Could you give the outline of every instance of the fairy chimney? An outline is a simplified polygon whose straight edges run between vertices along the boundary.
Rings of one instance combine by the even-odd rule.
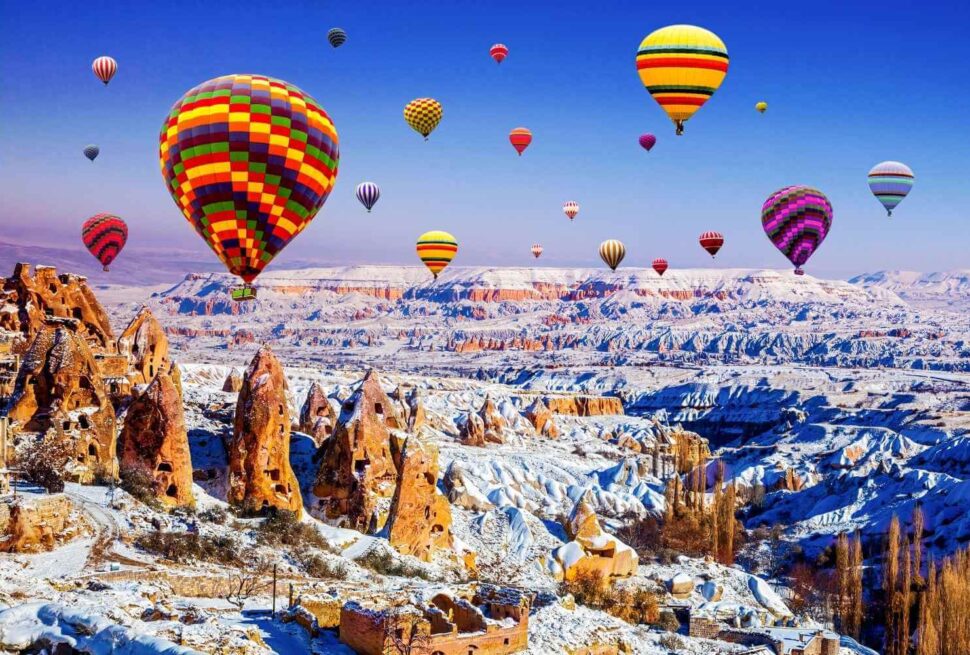
[[[460,417],[458,422],[459,434],[459,440],[464,445],[482,447],[485,445],[485,430],[484,423],[480,416],[473,411],[469,411],[464,416]]]
[[[401,460],[401,465],[387,523],[389,543],[401,553],[414,556],[425,561],[431,561],[434,551],[453,547],[450,506],[447,499],[437,490],[438,462],[438,450],[434,445],[421,443],[416,437],[412,436],[406,440]]]
[[[318,446],[332,435],[336,419],[335,413],[327,397],[320,386],[314,381],[309,388],[304,404],[301,409],[299,425],[300,431],[310,435]]]
[[[370,370],[349,398],[343,402],[333,436],[324,442],[320,455],[320,464],[313,490],[315,501],[313,512],[323,518],[341,523],[359,531],[372,532],[380,529],[386,521],[385,500],[391,498],[395,489],[403,435],[394,432],[403,425],[391,400],[383,390],[377,372]]]
[[[505,432],[507,425],[506,421],[497,408],[494,402],[490,396],[487,396],[478,414],[482,420],[484,427],[484,438],[486,442],[499,443],[504,443]]]
[[[168,506],[193,506],[195,501],[192,492],[192,467],[190,451],[184,419],[181,394],[169,370],[156,375],[145,391],[132,402],[128,409],[121,437],[120,469],[122,478],[129,476],[144,475],[150,481],[156,498]]]
[[[529,407],[525,411],[525,417],[533,426],[536,431],[539,435],[554,439],[559,437],[560,431],[553,418],[553,414],[541,398],[537,397]]]
[[[264,345],[254,357],[245,375],[236,406],[233,438],[229,446],[229,480],[228,501],[249,514],[260,513],[269,508],[288,510],[300,515],[302,511],[302,499],[297,481],[290,464],[290,420],[286,395],[287,387],[281,364],[269,348]]]
[[[160,372],[169,368],[168,341],[161,326],[147,307],[143,306],[122,333],[118,340],[119,351],[128,358],[129,378],[133,385],[148,384]]]
[[[243,383],[243,374],[237,369],[233,368],[226,377],[222,389],[225,392],[237,393],[242,389]]]

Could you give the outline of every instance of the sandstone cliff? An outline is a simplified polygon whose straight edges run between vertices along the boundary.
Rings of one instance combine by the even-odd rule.
[[[424,444],[412,435],[405,444],[395,490],[388,518],[388,540],[399,552],[417,557],[425,561],[430,561],[435,551],[453,547],[450,506],[446,498],[437,490],[438,462],[438,452],[436,447],[430,444]]]
[[[174,506],[194,506],[192,490],[192,463],[184,420],[181,394],[170,374],[163,372],[155,376],[146,390],[129,407],[121,437],[120,471],[122,476],[141,475],[151,481],[155,495],[164,504]]]
[[[553,418],[552,412],[541,398],[536,398],[530,406],[525,411],[524,415],[539,435],[554,439],[559,437],[560,431]]]
[[[548,396],[543,400],[550,410],[556,414],[575,416],[624,415],[624,410],[622,402],[619,398],[610,396]]]
[[[271,507],[302,514],[302,499],[298,484],[289,461],[290,441],[290,420],[286,395],[287,386],[281,364],[269,348],[265,346],[254,356],[246,373],[236,406],[233,438],[229,446],[229,480],[228,501],[250,514],[259,513]]]

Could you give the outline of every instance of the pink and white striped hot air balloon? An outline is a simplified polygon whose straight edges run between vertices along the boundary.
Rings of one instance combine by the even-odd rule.
[[[535,258],[539,258],[543,252],[543,247],[537,243],[532,245],[531,250],[532,253]]]
[[[116,73],[118,66],[116,61],[111,56],[100,56],[93,61],[92,65],[92,69],[97,78],[107,85]]]
[[[566,201],[563,206],[563,211],[567,217],[572,221],[578,213],[580,208],[578,203],[574,201]]]

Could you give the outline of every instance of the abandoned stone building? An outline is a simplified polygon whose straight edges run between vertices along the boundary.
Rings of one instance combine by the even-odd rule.
[[[720,640],[754,647],[763,646],[768,648],[777,655],[838,655],[840,651],[840,640],[837,634],[830,631],[818,629],[775,627],[764,627],[745,629],[721,629],[716,638]]]
[[[432,655],[502,655],[519,652],[528,648],[528,621],[532,597],[513,589],[482,585],[478,590],[465,596],[443,592],[436,595],[423,607],[408,605],[392,608],[372,608],[355,601],[346,602],[341,609],[339,632],[340,640],[361,655],[383,655],[401,651],[401,646]]]

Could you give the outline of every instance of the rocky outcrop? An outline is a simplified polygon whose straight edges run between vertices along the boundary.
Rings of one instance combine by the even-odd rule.
[[[483,494],[460,462],[455,459],[449,466],[444,477],[443,482],[450,503],[473,511],[484,512],[494,508],[494,504]]]
[[[421,393],[417,387],[413,387],[407,392],[399,385],[390,396],[398,405],[406,425],[408,432],[414,433],[427,423],[427,417]]]
[[[84,277],[70,274],[58,274],[55,268],[47,266],[38,266],[32,275],[30,264],[17,263],[11,276],[2,280],[2,292],[0,318],[0,328],[21,333],[28,343],[43,329],[47,318],[67,318],[77,320],[77,332],[96,351],[113,352],[114,340],[108,316],[93,294]]]
[[[392,401],[382,389],[380,379],[376,371],[370,370],[352,394],[342,405],[333,436],[324,443],[320,455],[320,463],[313,490],[315,503],[312,509],[319,516],[348,526],[360,531],[372,532],[382,528],[387,518],[388,501],[395,493],[404,435],[396,433],[404,424]]]
[[[544,401],[548,408],[555,414],[574,416],[623,415],[624,410],[621,398],[609,396],[580,396],[547,396]]]
[[[323,389],[314,381],[310,387],[300,413],[299,429],[312,437],[318,446],[332,435],[337,417]]]
[[[438,451],[435,446],[421,442],[413,436],[406,441],[387,523],[389,543],[402,553],[430,562],[435,551],[453,547],[450,506],[446,498],[437,490],[438,462]]]
[[[506,420],[498,410],[494,402],[490,396],[487,396],[477,415],[481,418],[484,428],[484,438],[486,442],[497,443],[501,444],[505,442],[505,433],[508,426]]]
[[[156,374],[169,368],[168,341],[163,329],[147,307],[143,306],[122,333],[118,340],[118,351],[128,358],[128,377],[132,384],[139,385],[149,384]]]
[[[71,536],[67,528],[73,509],[73,505],[69,498],[63,494],[30,498],[22,497],[15,502],[0,504],[0,553],[30,553],[52,550],[57,544],[58,539],[65,540]]]
[[[192,463],[184,420],[181,394],[170,373],[166,371],[155,376],[147,389],[132,402],[128,409],[121,437],[120,471],[122,476],[141,477],[150,482],[156,498],[168,506],[193,506],[195,501],[192,492]]]
[[[237,369],[233,368],[225,379],[222,389],[225,392],[237,393],[242,390],[243,382],[243,374]]]
[[[605,532],[600,525],[587,492],[575,505],[564,527],[571,541],[556,549],[546,559],[546,567],[549,573],[559,580],[572,580],[584,574],[591,573],[599,574],[605,582],[615,577],[625,577],[635,574],[638,566],[638,557],[635,551],[615,537]]]
[[[482,447],[486,444],[484,423],[481,417],[473,411],[469,411],[458,419],[459,441],[464,445]]]
[[[559,437],[560,433],[559,429],[554,420],[552,412],[541,398],[536,398],[525,411],[524,415],[534,428],[538,434],[545,437],[554,439]]]
[[[300,516],[303,506],[299,486],[290,464],[290,420],[286,394],[287,386],[281,364],[269,348],[264,345],[254,357],[245,375],[236,406],[233,438],[229,446],[229,480],[228,501],[249,514],[259,513],[271,507],[291,511]]]
[[[83,482],[91,480],[96,473],[111,475],[116,473],[115,415],[96,361],[77,321],[73,319],[49,319],[47,324],[38,332],[23,358],[8,406],[8,417],[18,431],[36,432],[53,436],[64,434],[74,446],[75,454],[69,464],[68,476]]]
[[[668,436],[672,443],[671,450],[673,454],[677,471],[681,473],[691,471],[702,463],[709,461],[711,454],[708,441],[695,432],[676,428],[670,430]]]

